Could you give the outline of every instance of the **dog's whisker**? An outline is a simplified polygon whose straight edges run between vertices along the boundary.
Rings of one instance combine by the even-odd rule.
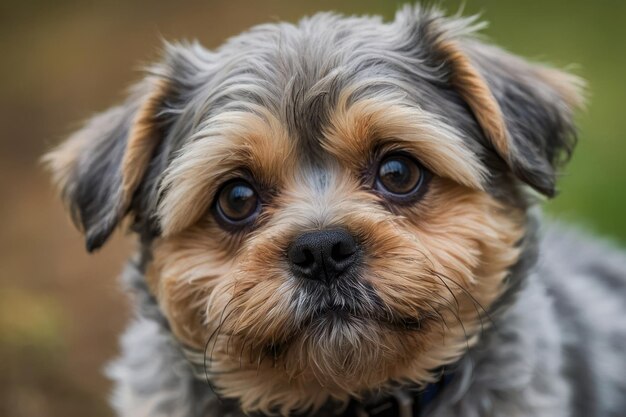
[[[470,299],[476,308],[476,312],[478,316],[481,321],[481,328],[483,318],[487,318],[489,321],[491,326],[498,327],[494,321],[491,317],[489,313],[475,297],[465,287],[460,284],[455,280],[446,275],[441,274],[434,271],[433,270],[433,274],[442,279],[448,280],[454,284],[462,291],[464,295]],[[479,307],[480,311],[477,311]]]
[[[430,308],[430,312],[431,312],[436,315],[435,316],[439,318],[442,326],[442,333],[445,337],[445,330],[446,328],[450,330],[451,330],[447,322],[441,313],[433,306],[427,301],[422,301]]]

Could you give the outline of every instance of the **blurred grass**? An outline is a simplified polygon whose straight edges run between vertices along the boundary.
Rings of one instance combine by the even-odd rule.
[[[62,348],[64,343],[61,323],[63,323],[62,312],[57,300],[42,294],[33,295],[21,289],[5,287],[0,295],[0,344],[19,348],[23,348],[29,345],[36,345],[48,349],[57,349]]]
[[[101,252],[91,257],[84,254],[82,238],[69,224],[61,206],[37,162],[40,155],[76,127],[79,121],[119,100],[125,87],[139,76],[137,68],[152,57],[160,45],[160,36],[167,39],[196,38],[210,48],[256,23],[279,20],[293,20],[319,10],[334,10],[350,14],[381,14],[390,19],[400,2],[381,0],[321,0],[314,2],[279,0],[130,1],[11,0],[0,2],[0,48],[3,52],[3,63],[0,67],[0,188],[3,198],[0,207],[0,358],[0,416],[26,417],[111,415],[105,404],[109,386],[99,373],[103,363],[115,354],[117,337],[129,315],[115,278],[131,245],[120,236]],[[495,42],[516,53],[561,67],[570,67],[589,82],[590,98],[589,111],[579,115],[580,143],[560,181],[561,195],[546,205],[550,216],[583,224],[601,234],[626,244],[626,165],[624,161],[626,120],[622,113],[622,102],[626,95],[624,42],[626,38],[626,2],[566,0],[513,2],[467,0],[465,14],[480,13],[491,24],[485,33]],[[460,1],[442,1],[442,6],[453,13],[459,9]]]

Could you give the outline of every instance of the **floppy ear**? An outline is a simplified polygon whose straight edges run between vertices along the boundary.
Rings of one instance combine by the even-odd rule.
[[[159,76],[149,76],[132,89],[128,99],[122,104],[98,115],[89,120],[82,129],[75,133],[59,147],[45,156],[44,160],[49,167],[76,224],[85,234],[87,251],[92,251],[101,247],[128,212],[134,194],[141,182],[157,147],[162,139],[163,123],[160,114],[169,89],[168,81]]]
[[[573,111],[583,107],[583,81],[577,77],[555,69],[530,63],[493,46],[488,45],[471,38],[447,38],[443,34],[434,42],[435,52],[447,68],[451,85],[468,105],[494,149],[519,179],[548,197],[554,196],[557,171],[561,163],[569,158],[576,141],[576,131],[573,122]]]

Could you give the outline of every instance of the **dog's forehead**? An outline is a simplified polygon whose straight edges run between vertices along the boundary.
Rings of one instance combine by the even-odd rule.
[[[347,18],[329,14],[318,14],[295,25],[285,23],[262,25],[231,39],[207,59],[206,67],[207,80],[198,97],[192,100],[193,114],[203,114],[207,120],[216,113],[246,107],[251,104],[261,106],[272,112],[288,131],[290,137],[310,155],[317,156],[323,131],[334,111],[340,96],[350,90],[351,102],[365,97],[381,99],[390,95],[403,96],[406,103],[411,103],[465,130],[475,127],[471,117],[456,95],[441,82],[446,75],[423,59],[425,52],[418,41],[419,37],[399,22],[383,23],[379,17],[357,17]]]

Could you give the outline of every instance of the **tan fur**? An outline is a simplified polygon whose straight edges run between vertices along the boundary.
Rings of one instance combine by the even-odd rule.
[[[159,208],[159,215],[164,233],[171,234],[181,230],[197,221],[206,210],[211,202],[217,186],[233,175],[244,175],[243,168],[255,177],[254,179],[269,188],[277,187],[290,168],[293,158],[293,146],[276,117],[266,110],[255,106],[250,112],[233,111],[220,114],[207,122],[205,127],[199,131],[165,173],[162,188],[168,190]]]
[[[584,110],[586,106],[585,92],[586,84],[582,78],[553,68],[545,67],[536,67],[536,75],[548,85],[552,87],[564,101],[567,106],[567,111],[576,110]]]
[[[161,139],[159,135],[156,119],[159,109],[163,105],[163,101],[169,91],[169,85],[161,78],[147,78],[147,80],[151,85],[150,92],[143,100],[131,126],[122,162],[122,206],[125,211],[134,193],[143,177],[155,150]]]
[[[64,200],[72,192],[69,189],[71,179],[76,163],[80,157],[87,143],[87,135],[83,134],[76,134],[52,151],[48,153],[43,157],[42,162],[47,166],[53,177],[53,181],[56,186],[62,193]]]
[[[562,100],[562,110],[566,115],[577,109],[583,109],[585,105],[584,91],[585,83],[581,78],[556,69],[540,65],[535,65],[495,47],[472,41],[467,41],[463,44],[456,40],[443,38],[436,43],[438,51],[450,69],[450,80],[453,86],[471,109],[485,134],[501,157],[509,161],[512,146],[505,120],[501,108],[476,64],[482,60],[500,65],[504,70],[514,71],[519,78],[527,77],[539,86],[542,81],[544,85],[540,90],[541,94],[553,94],[557,100]]]
[[[169,173],[171,183],[193,195],[180,194],[160,207],[167,233],[153,243],[154,261],[148,270],[148,281],[176,336],[188,347],[206,355],[209,376],[223,396],[240,399],[243,411],[288,412],[318,407],[331,397],[344,402],[350,396],[396,381],[408,380],[421,384],[434,380],[431,370],[457,359],[478,338],[481,327],[490,325],[485,312],[501,292],[508,268],[517,260],[525,220],[522,210],[502,205],[481,189],[482,170],[471,154],[444,126],[431,122],[422,126],[405,122],[408,108],[367,101],[339,108],[324,138],[324,147],[334,158],[326,168],[327,178],[323,187],[306,167],[285,159],[292,151],[288,142],[261,137],[277,130],[264,118],[228,115],[231,128],[222,143],[210,145],[199,140],[183,152]],[[386,308],[376,316],[352,317],[331,327],[321,319],[307,324],[298,281],[289,273],[285,252],[290,242],[303,231],[343,226],[356,236],[364,251],[364,267],[360,278],[372,287]],[[391,146],[419,154],[424,164],[436,172],[425,197],[413,206],[389,208],[361,182],[362,168],[377,145]],[[212,191],[198,185],[219,174],[225,178],[249,162],[248,171],[265,179],[280,191],[267,204],[255,230],[245,234],[231,234],[220,229],[207,209]],[[237,159],[226,167],[207,164],[227,152],[232,156],[247,143],[248,159]],[[402,330],[387,322],[400,316],[423,319],[421,330]],[[246,123],[237,129],[233,122]],[[436,140],[446,134],[450,140]]]
[[[500,155],[506,158],[509,153],[509,141],[507,127],[500,107],[484,79],[458,44],[452,40],[441,40],[438,45],[438,49],[443,55],[446,62],[451,68],[451,81],[453,85],[471,109],[482,128],[486,137],[490,140]]]
[[[461,184],[481,190],[486,173],[478,158],[466,148],[460,132],[439,120],[435,115],[414,107],[407,106],[394,99],[365,99],[349,105],[351,90],[346,90],[340,97],[326,133],[327,140],[323,142],[326,149],[342,158],[344,163],[349,163],[355,169],[361,168],[366,163],[371,150],[378,146],[385,145],[389,148],[401,148],[413,152],[432,171],[440,176],[450,178]]]
[[[203,348],[203,341],[207,336],[208,328],[204,320],[207,301],[218,279],[228,271],[230,260],[220,245],[220,239],[206,239],[207,232],[214,231],[213,236],[220,235],[218,230],[202,224],[185,232],[173,239],[158,239],[153,246],[155,260],[146,271],[146,279],[151,291],[158,299],[162,309],[167,312],[173,331],[179,340],[188,347],[200,350]]]

